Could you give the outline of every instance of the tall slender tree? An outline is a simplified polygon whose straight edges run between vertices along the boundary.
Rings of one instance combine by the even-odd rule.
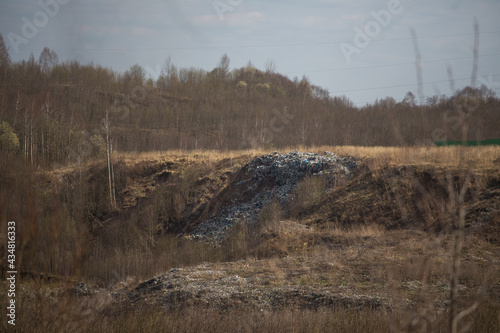
[[[0,33],[0,80],[3,82],[7,82],[8,75],[8,70],[11,64],[11,60],[6,46],[3,39],[3,37]]]
[[[58,57],[55,51],[51,50],[47,47],[45,47],[40,54],[38,62],[42,73],[47,75],[50,74],[51,70],[58,64]]]
[[[108,176],[109,196],[110,200],[110,204],[114,207],[116,206],[116,201],[114,183],[114,172],[112,166],[113,162],[112,161],[112,146],[110,136],[111,127],[109,117],[109,111],[110,110],[106,109],[106,114],[104,122],[104,128],[106,132],[106,152],[107,156]]]

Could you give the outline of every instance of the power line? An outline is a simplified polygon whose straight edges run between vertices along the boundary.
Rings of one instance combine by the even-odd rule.
[[[329,69],[323,69],[313,70],[301,71],[287,72],[283,74],[295,74],[306,73],[325,72],[338,71],[347,70],[366,69],[375,68],[390,67],[408,65],[414,65],[415,63],[414,61],[412,62],[401,63],[391,64],[380,65],[366,66],[341,68]],[[422,63],[444,62],[448,61],[472,59],[474,57],[470,56],[468,57],[450,58],[422,61]],[[492,53],[494,54],[481,55],[478,57],[498,56],[500,53]]]
[[[365,88],[346,90],[338,91],[334,91],[331,93],[338,93],[353,92],[358,91],[375,90],[382,89],[399,87],[412,86],[416,85],[416,83],[413,83],[409,84],[401,84],[388,86],[380,87]],[[446,80],[441,80],[425,82],[422,84],[429,84],[438,83],[449,82],[450,80],[448,79]],[[470,80],[470,77],[466,77],[462,78],[454,79],[455,81],[462,80]],[[499,74],[492,74],[491,76],[500,76],[500,72]]]
[[[355,105],[364,105],[373,104],[378,100],[369,100],[371,101],[357,102],[351,102]],[[449,97],[453,96],[453,94],[439,94],[439,96]],[[469,78],[468,78],[466,79],[471,79]],[[435,95],[434,95],[432,96],[437,96]]]

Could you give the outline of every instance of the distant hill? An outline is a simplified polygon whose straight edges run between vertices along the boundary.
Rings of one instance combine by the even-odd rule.
[[[37,60],[33,57],[13,64],[4,51],[0,69],[0,120],[9,124],[20,143],[11,152],[22,154],[38,166],[82,160],[102,154],[106,136],[103,122],[108,112],[110,145],[117,151],[147,151],[173,149],[217,149],[278,148],[301,145],[309,146],[332,145],[395,146],[432,145],[434,141],[463,140],[462,126],[467,123],[466,139],[475,140],[500,138],[500,101],[493,91],[484,86],[477,88],[466,87],[450,97],[436,96],[427,99],[426,105],[417,105],[415,95],[409,92],[401,102],[387,96],[368,106],[356,107],[346,96],[331,96],[328,91],[311,83],[306,77],[291,79],[281,74],[257,69],[250,63],[242,68],[229,70],[229,57],[224,55],[218,66],[211,71],[194,68],[177,68],[168,61],[157,80],[149,79],[141,65],[135,65],[123,74],[94,64],[81,64],[75,61],[59,63],[55,52],[45,48]]]

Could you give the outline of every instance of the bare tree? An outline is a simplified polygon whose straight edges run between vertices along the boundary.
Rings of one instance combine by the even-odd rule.
[[[451,283],[450,306],[450,332],[455,333],[457,332],[459,321],[468,314],[475,310],[478,304],[474,302],[473,306],[459,313],[458,312],[459,283],[460,269],[460,258],[463,246],[465,225],[465,196],[469,187],[470,177],[470,173],[468,173],[461,188],[457,191],[454,189],[453,178],[449,173],[447,176],[447,186],[450,203],[450,212],[454,221],[454,231],[455,233],[453,246],[450,283]]]
[[[266,73],[271,74],[269,73],[274,73],[276,70],[276,64],[274,60],[272,59],[268,59],[265,64]]]
[[[226,53],[220,58],[218,65],[217,66],[221,71],[221,75],[222,73],[225,77],[229,71],[229,68],[230,60]]]
[[[478,67],[478,62],[479,40],[479,26],[478,21],[476,16],[474,19],[474,37],[473,58],[473,65],[471,77],[471,88],[475,88],[476,84]]]
[[[40,67],[41,72],[45,74],[49,74],[53,67],[57,65],[58,61],[58,57],[55,51],[51,50],[47,47],[45,47],[40,54],[38,62]]]
[[[422,59],[421,61],[421,56],[419,48],[417,36],[415,30],[411,27],[410,31],[412,38],[413,45],[416,58],[415,62],[416,68],[417,77],[418,85],[418,94],[421,106],[422,105],[423,105],[425,101],[423,90],[422,65],[421,67],[421,65]]]
[[[11,60],[6,46],[3,39],[2,35],[0,33],[0,78],[1,76],[2,80],[5,80],[6,82],[7,78],[8,69],[11,64]]]
[[[471,174],[469,171],[464,180],[461,188],[455,190],[452,176],[447,173],[447,185],[450,202],[450,212],[453,219],[453,224],[455,234],[454,239],[452,256],[450,286],[451,284],[450,299],[449,328],[451,333],[464,332],[470,330],[470,324],[465,326],[458,332],[459,322],[466,316],[475,311],[478,306],[478,301],[474,302],[471,306],[466,309],[459,312],[458,307],[459,287],[460,265],[460,258],[462,251],[464,239],[465,223],[465,196],[469,187]],[[477,62],[479,43],[479,26],[476,17],[474,20],[474,29],[475,33],[473,53],[473,68],[471,78],[471,89],[464,89],[463,92],[473,92],[477,74]],[[467,140],[469,127],[464,115],[464,113],[460,113],[462,128],[462,142]],[[462,169],[464,160],[463,150],[460,150],[459,168]]]
[[[109,111],[110,110],[106,109],[106,114],[105,119],[103,123],[106,134],[106,153],[107,157],[108,177],[109,193],[110,203],[114,208],[116,205],[115,189],[114,182],[114,175],[112,157],[112,151],[113,153],[112,145],[110,137],[111,127],[109,117]]]

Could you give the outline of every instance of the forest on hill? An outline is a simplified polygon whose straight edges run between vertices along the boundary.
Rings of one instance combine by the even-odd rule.
[[[0,95],[1,149],[15,155],[22,155],[33,164],[40,166],[77,162],[103,154],[106,149],[106,142],[117,151],[146,151],[176,149],[212,149],[227,150],[256,148],[277,149],[289,146],[351,145],[374,146],[401,146],[432,145],[435,140],[463,140],[462,125],[467,124],[466,139],[475,140],[499,138],[500,102],[494,91],[483,85],[479,88],[468,87],[458,90],[451,96],[431,96],[422,105],[411,91],[400,102],[388,96],[366,106],[356,107],[346,96],[333,96],[326,90],[309,82],[306,77],[291,79],[274,71],[272,65],[264,71],[255,68],[250,62],[243,68],[231,69],[228,56],[224,54],[211,72],[196,68],[177,68],[168,58],[158,78],[154,81],[138,63],[122,74],[95,64],[81,64],[76,61],[59,62],[55,52],[46,47],[37,58],[33,55],[27,60],[13,63],[0,35]]]

